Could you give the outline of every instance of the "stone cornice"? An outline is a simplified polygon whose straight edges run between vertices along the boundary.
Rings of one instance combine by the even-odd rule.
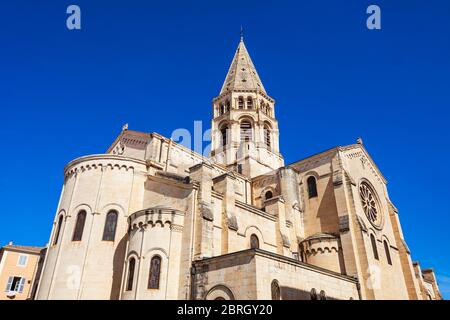
[[[238,200],[235,200],[236,207],[246,210],[253,213],[270,220],[275,221],[276,221],[276,217],[261,210],[251,205],[245,203]]]
[[[224,196],[223,194],[218,192],[214,190],[211,191],[212,196],[218,199],[222,200]]]
[[[262,96],[268,100],[272,103],[275,103],[275,99],[272,98],[263,92],[259,90],[250,89],[246,90],[245,90],[233,89],[235,90],[226,91],[221,94],[213,99],[212,102],[215,102],[221,99],[225,96],[229,95],[232,93],[254,93]]]
[[[113,161],[117,161],[127,163],[127,165],[119,166],[120,167],[124,167],[127,169],[135,167],[132,165],[146,166],[146,162],[143,160],[118,155],[106,154],[99,154],[97,155],[91,155],[78,158],[69,162],[66,166],[64,170],[64,175],[67,176],[70,172],[74,172],[76,171],[75,167],[83,163],[92,161],[94,163],[91,165],[87,165],[90,167],[101,167],[111,165],[111,166],[118,165]]]
[[[297,267],[312,271],[353,283],[359,283],[357,278],[348,276],[329,270],[316,266],[299,261],[298,260],[260,249],[248,249],[246,250],[240,251],[218,256],[214,257],[207,258],[198,261],[194,261],[194,264],[198,266],[207,265],[213,262],[218,261],[225,259],[229,259],[237,262],[242,261],[238,259],[238,257],[243,256],[258,256],[281,262],[296,266]]]
[[[228,171],[220,175],[215,177],[212,179],[214,183],[216,183],[223,180],[223,179],[228,178],[233,179],[231,180],[236,180],[236,175],[235,177],[234,172],[232,172]]]
[[[168,184],[172,186],[184,189],[192,189],[196,187],[196,184],[195,184],[191,182],[189,183],[183,182],[163,176],[158,176],[148,175],[148,179],[154,181],[161,183]]]

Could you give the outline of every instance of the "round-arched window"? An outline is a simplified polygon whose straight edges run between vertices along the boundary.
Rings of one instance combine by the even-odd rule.
[[[220,130],[221,140],[221,146],[226,146],[228,141],[227,140],[228,130],[229,130],[227,125],[223,125]]]
[[[278,281],[277,280],[273,280],[271,284],[271,292],[272,300],[281,300],[281,293]]]
[[[311,300],[317,300],[318,298],[317,292],[315,288],[312,288],[310,292]]]
[[[267,123],[264,127],[264,141],[267,148],[270,149],[271,147],[271,129]]]
[[[159,289],[160,282],[161,264],[161,257],[158,255],[154,255],[156,256],[153,256],[150,262],[149,278],[148,283],[148,289]]]
[[[247,120],[245,120],[241,122],[240,127],[241,142],[243,142],[252,141],[253,134],[253,130],[251,122]]]
[[[250,248],[253,249],[259,249],[259,241],[258,237],[254,234],[253,233],[250,237]]]

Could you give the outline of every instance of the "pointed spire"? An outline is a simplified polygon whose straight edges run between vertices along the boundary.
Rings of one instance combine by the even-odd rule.
[[[224,83],[221,90],[220,94],[230,91],[237,90],[246,90],[259,91],[267,94],[257,72],[255,67],[245,46],[243,38],[243,29],[241,26],[241,39],[231,64],[227,75]]]

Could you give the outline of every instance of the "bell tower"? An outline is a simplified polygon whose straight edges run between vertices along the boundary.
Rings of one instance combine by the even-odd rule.
[[[224,165],[229,169],[243,174],[251,178],[271,171],[280,167],[284,166],[284,161],[279,151],[279,138],[278,123],[275,117],[275,102],[267,93],[263,85],[247,50],[241,32],[241,39],[219,95],[213,99],[212,142],[211,155],[215,162]]]

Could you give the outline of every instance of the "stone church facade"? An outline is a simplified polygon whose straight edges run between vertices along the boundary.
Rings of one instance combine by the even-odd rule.
[[[278,123],[275,112],[275,101],[267,94],[244,44],[241,39],[220,93],[213,101],[212,138],[211,156],[206,158],[156,133],[144,133],[124,128],[105,154],[86,156],[72,161],[65,167],[63,188],[55,218],[36,299],[356,299],[441,299],[433,270],[421,270],[417,263],[413,263],[403,235],[398,212],[387,193],[386,181],[359,139],[356,144],[333,148],[286,166],[279,149]]]

